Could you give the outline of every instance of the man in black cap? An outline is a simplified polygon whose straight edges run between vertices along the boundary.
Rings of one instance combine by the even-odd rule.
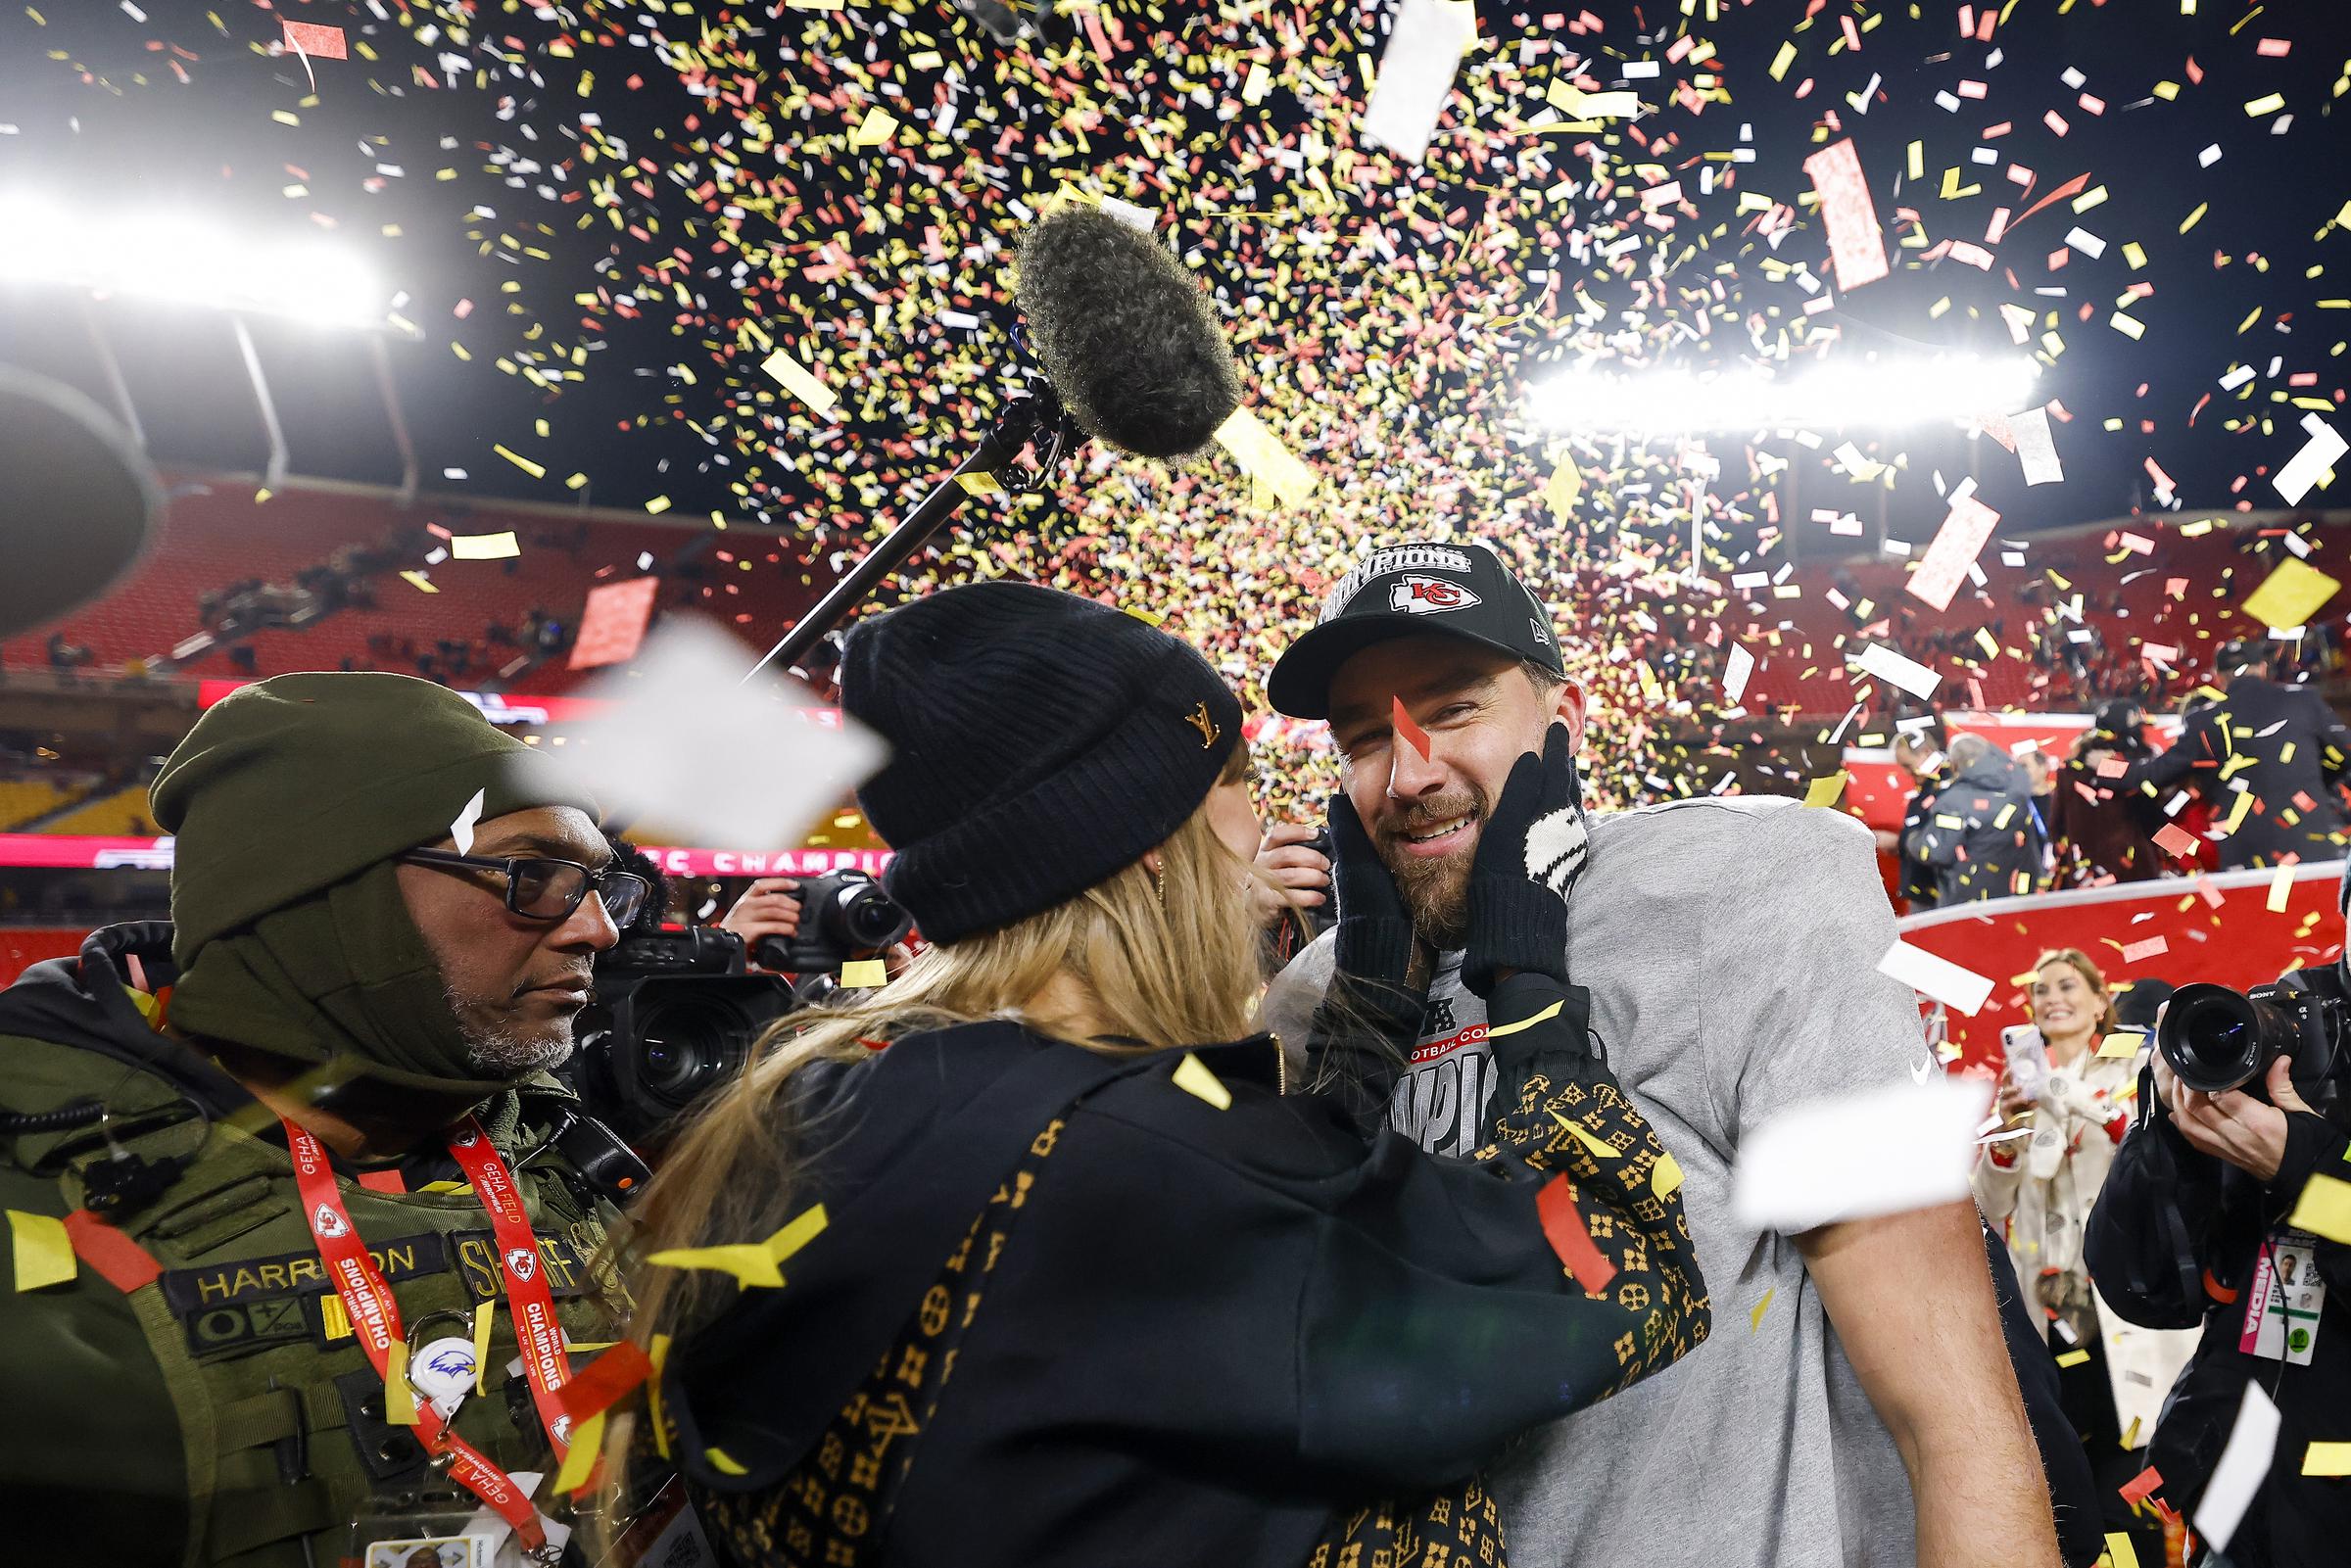
[[[2351,732],[2309,688],[2282,685],[2269,677],[2270,657],[2259,642],[2236,641],[2224,645],[2216,659],[2215,679],[2225,685],[2218,700],[2183,716],[2180,736],[2164,753],[2133,765],[2118,783],[2118,793],[2137,793],[2173,817],[2192,787],[2214,810],[2221,869],[2231,870],[2340,858],[2350,833],[2340,793],[2351,767]]]
[[[373,673],[282,676],[239,690],[202,715],[152,789],[155,818],[176,836],[171,926],[112,927],[0,993],[0,1198],[16,1235],[16,1277],[0,1288],[0,1500],[13,1558],[138,1564],[324,1565],[353,1554],[352,1523],[380,1496],[452,1488],[459,1517],[482,1507],[526,1546],[542,1543],[571,1427],[567,1344],[612,1340],[622,1305],[616,1284],[592,1266],[615,1201],[645,1170],[553,1078],[590,993],[591,959],[637,911],[646,883],[613,868],[590,799],[547,758],[494,729],[461,697],[421,680]],[[543,1477],[526,1497],[514,1473]]]
[[[1782,1236],[1738,1217],[1731,1201],[1732,1160],[1756,1124],[1800,1102],[1908,1083],[1930,1069],[1912,991],[1876,971],[1896,937],[1867,831],[1847,816],[1775,799],[1707,797],[1588,820],[1579,809],[1524,826],[1493,817],[1511,769],[1559,732],[1580,743],[1585,708],[1543,605],[1486,545],[1425,542],[1373,550],[1332,589],[1318,625],[1284,653],[1269,683],[1274,708],[1330,722],[1345,793],[1333,801],[1340,923],[1286,970],[1266,1002],[1267,1022],[1291,1040],[1307,1040],[1323,995],[1425,997],[1415,1045],[1389,1105],[1390,1122],[1431,1152],[1467,1153],[1494,1077],[1488,1000],[1532,968],[1587,992],[1589,1032],[1678,1157],[1692,1236],[1725,1311],[1746,1308],[1752,1320],[1665,1376],[1537,1434],[1493,1478],[1515,1560],[1706,1564],[1729,1568],[1912,1561],[1943,1565],[1992,1561],[2045,1568],[2058,1562],[2048,1495],[2004,1347],[1976,1212],[1966,1201]],[[1349,836],[1367,840],[1410,915],[1406,941],[1351,931]],[[1563,930],[1535,921],[1543,900],[1510,901],[1505,881],[1479,876],[1481,834],[1502,829],[1524,845],[1525,875],[1564,896]],[[1660,1487],[1689,1489],[1660,1506]]]

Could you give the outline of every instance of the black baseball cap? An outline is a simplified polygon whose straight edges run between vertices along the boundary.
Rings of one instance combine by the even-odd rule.
[[[1395,638],[1432,634],[1453,637],[1542,665],[1564,678],[1563,660],[1545,606],[1484,541],[1405,544],[1375,550],[1337,582],[1326,597],[1316,627],[1285,650],[1268,678],[1268,695],[1275,710],[1298,719],[1327,719],[1330,679],[1346,660],[1369,645]]]

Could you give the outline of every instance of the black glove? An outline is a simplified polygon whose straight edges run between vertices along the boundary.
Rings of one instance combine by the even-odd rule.
[[[1308,1045],[1311,1082],[1346,1101],[1367,1130],[1381,1122],[1396,1077],[1415,1042],[1425,1006],[1425,981],[1413,983],[1414,927],[1393,882],[1349,799],[1342,793],[1333,795],[1328,815],[1333,890],[1337,909],[1334,974],[1311,1024]]]
[[[1562,983],[1566,980],[1567,893],[1587,859],[1587,830],[1569,731],[1563,723],[1550,726],[1541,756],[1526,752],[1515,762],[1498,801],[1481,829],[1466,892],[1466,944],[1462,977],[1470,990],[1490,999],[1502,971],[1543,974]]]

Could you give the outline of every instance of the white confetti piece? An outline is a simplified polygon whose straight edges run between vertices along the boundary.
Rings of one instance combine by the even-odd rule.
[[[2310,438],[2300,451],[2276,473],[2273,484],[2288,504],[2299,504],[2315,483],[2328,471],[2351,446],[2326,421],[2314,413],[2304,418],[2303,425]]]
[[[480,820],[486,797],[486,789],[477,789],[451,825],[450,833],[458,854],[470,854],[474,838],[474,831]]]
[[[1105,214],[1147,234],[1156,228],[1157,211],[1111,197],[1102,197],[1099,208]]]
[[[1733,643],[1727,656],[1723,685],[1725,703],[1735,706],[1740,704],[1756,663],[1754,656],[1743,645]]]
[[[605,715],[580,728],[568,751],[604,808],[650,831],[684,835],[667,841],[720,845],[771,846],[794,843],[809,825],[843,799],[886,756],[879,737],[844,718],[836,729],[795,682],[763,674],[743,679],[754,652],[705,620],[672,615],[649,635],[633,665],[593,682],[580,695],[614,705]]]
[[[2230,1436],[2194,1514],[2192,1522],[2216,1553],[2225,1550],[2250,1503],[2269,1472],[2280,1425],[2280,1414],[2256,1379],[2249,1379]]]
[[[1905,1212],[1967,1199],[1975,1151],[1975,1131],[1990,1102],[1990,1085],[1979,1079],[1930,1075],[1927,1081],[1897,1083],[1851,1096],[1808,1102],[1773,1117],[1746,1135],[1734,1165],[1734,1212],[1740,1223],[1792,1235],[1839,1221]]]
[[[1993,980],[1897,938],[1879,962],[1878,972],[1910,985],[1916,991],[1972,1017],[1981,1010],[1991,992]]]
[[[1859,668],[1865,673],[1880,678],[1923,699],[1931,697],[1942,678],[1934,671],[1882,643],[1871,643],[1864,647],[1858,658]]]
[[[2010,417],[2009,423],[2027,485],[2063,482],[2063,468],[2057,453],[2046,408],[2035,408]]]
[[[1470,0],[1404,0],[1378,66],[1374,86],[1360,128],[1362,134],[1416,165],[1425,155],[1437,121],[1453,89],[1460,62],[1475,39],[1475,14]]]

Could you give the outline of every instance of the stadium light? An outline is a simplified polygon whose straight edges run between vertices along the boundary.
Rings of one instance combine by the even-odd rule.
[[[1941,356],[1926,358],[1832,360],[1781,381],[1751,368],[1708,375],[1668,368],[1625,377],[1573,369],[1528,388],[1526,410],[1532,421],[1552,431],[1659,436],[1771,429],[1889,429],[2012,412],[2031,404],[2039,368],[2028,358]]]
[[[372,269],[349,248],[324,239],[258,237],[200,215],[166,209],[100,214],[76,210],[43,194],[22,191],[0,195],[0,281],[64,284],[101,294],[153,298],[242,313],[282,316],[323,326],[381,330],[391,325],[388,295]]]

